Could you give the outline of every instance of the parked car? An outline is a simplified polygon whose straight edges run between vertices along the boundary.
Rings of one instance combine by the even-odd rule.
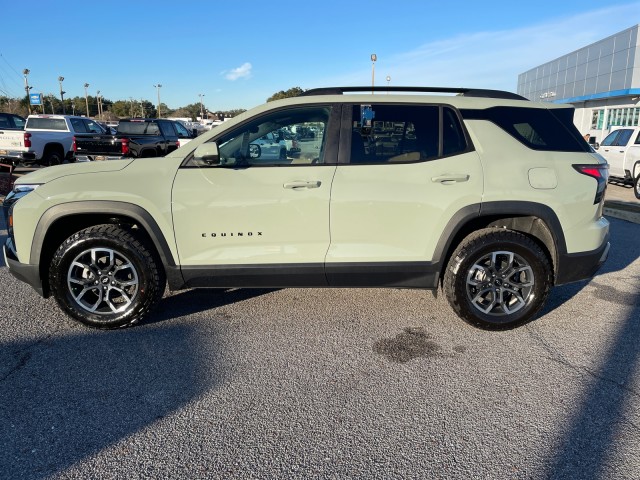
[[[205,130],[194,127],[192,123],[184,123],[178,120],[174,120],[174,126],[178,140],[179,147],[183,146],[190,141],[195,138]]]
[[[25,126],[26,120],[22,117],[18,115],[9,113],[0,113],[0,163],[5,163],[12,164],[16,163],[16,159],[20,158],[22,152],[19,149],[24,141],[24,135],[23,131]]]
[[[73,161],[74,136],[85,132],[104,133],[104,129],[96,122],[88,118],[68,115],[51,115],[41,114],[39,115],[29,115],[26,121],[23,135],[18,134],[14,136],[13,145],[10,149],[1,148],[7,152],[3,155],[15,165],[20,164],[32,165],[39,164],[48,166],[61,164],[65,161]]]
[[[616,129],[608,135],[597,148],[599,153],[606,159],[609,165],[609,171],[611,179],[632,185],[636,198],[640,200],[640,127],[631,127]]]
[[[179,147],[196,136],[196,132],[190,132],[180,123],[172,120],[164,119],[153,119],[136,118],[120,120],[115,134],[110,133],[79,135],[75,136],[75,157],[78,161],[113,160],[130,157],[156,157],[166,155]]]
[[[99,328],[118,328],[139,322],[158,304],[168,282],[170,290],[198,287],[356,287],[442,289],[455,313],[474,326],[490,329],[513,328],[534,318],[544,305],[551,287],[590,278],[609,254],[609,224],[602,214],[608,172],[606,161],[589,147],[573,124],[573,105],[530,102],[514,93],[487,90],[414,88],[415,93],[442,92],[459,95],[417,95],[403,87],[394,95],[354,94],[358,91],[371,92],[371,86],[308,90],[302,96],[270,102],[231,119],[162,158],[134,158],[54,167],[21,176],[3,204],[9,227],[4,253],[9,272],[44,296],[53,296],[66,314],[86,325]],[[315,125],[318,148],[314,157],[283,159],[283,148],[273,135],[294,125]],[[393,125],[393,139],[380,149],[374,137],[372,119]]]

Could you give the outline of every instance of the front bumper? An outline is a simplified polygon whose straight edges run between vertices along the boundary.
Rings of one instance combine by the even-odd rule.
[[[48,295],[44,290],[40,276],[39,265],[23,264],[18,261],[11,238],[8,238],[3,248],[4,261],[10,272],[17,279],[30,285],[41,296],[45,297]]]

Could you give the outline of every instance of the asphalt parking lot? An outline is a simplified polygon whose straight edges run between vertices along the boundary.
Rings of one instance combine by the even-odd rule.
[[[0,330],[0,471],[3,478],[550,478],[640,478],[640,358],[639,225],[612,218],[612,254],[602,271],[591,281],[555,288],[540,319],[516,330],[494,333],[473,329],[455,316],[442,296],[435,298],[428,292],[386,289],[301,289],[167,292],[157,312],[144,325],[120,331],[93,331],[69,321],[50,300],[43,300],[0,267],[0,301],[3,326]]]

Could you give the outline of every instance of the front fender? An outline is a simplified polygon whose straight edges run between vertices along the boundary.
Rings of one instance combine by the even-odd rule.
[[[138,205],[115,201],[104,201],[96,200],[64,203],[56,205],[46,210],[37,223],[31,247],[29,264],[39,263],[47,233],[54,223],[71,216],[97,213],[109,215],[130,217],[146,231],[154,244],[163,264],[168,267],[175,267],[176,263],[165,236],[152,215]]]

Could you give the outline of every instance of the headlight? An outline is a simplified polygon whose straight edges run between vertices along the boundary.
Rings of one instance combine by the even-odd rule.
[[[17,194],[20,193],[28,193],[34,190],[40,186],[40,184],[17,184],[19,185],[14,185],[14,187],[11,193]]]
[[[40,184],[19,184],[15,185],[11,192],[7,195],[2,203],[2,211],[8,226],[10,221],[9,216],[9,209],[21,198],[25,196],[40,186]]]

